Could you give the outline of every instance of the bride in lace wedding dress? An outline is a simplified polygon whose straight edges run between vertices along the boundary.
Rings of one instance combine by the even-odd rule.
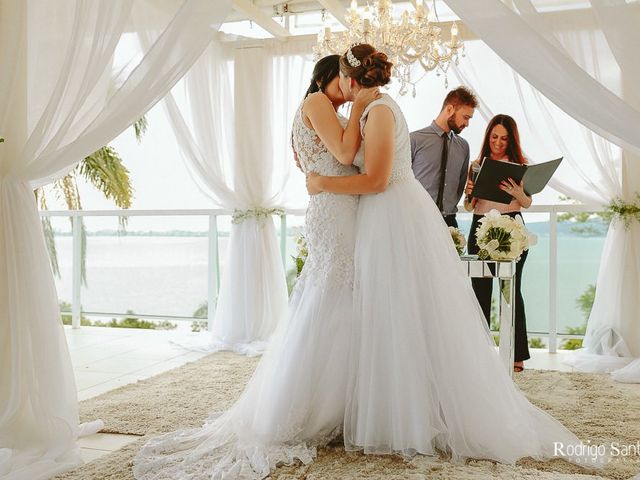
[[[411,167],[409,131],[400,108],[387,94],[367,106],[360,120],[364,142],[354,162],[361,170],[360,174],[341,177],[309,174],[307,182],[310,194],[360,194],[356,228],[354,290],[355,313],[343,434],[346,448],[374,454],[433,455],[437,450],[448,453],[452,459],[479,458],[511,463],[523,457],[541,459],[562,456],[562,452],[579,451],[580,440],[552,417],[530,403],[514,384],[496,354],[493,341],[468,279],[464,273],[446,225],[432,199],[414,177]],[[352,47],[341,59],[340,85],[346,98],[351,98],[360,88],[386,84],[390,80],[391,66],[384,54],[364,43]],[[576,455],[562,458],[584,465],[594,466],[599,459]]]
[[[323,194],[311,198],[307,211],[305,231],[309,254],[304,268],[291,296],[288,318],[281,322],[267,350],[242,395],[230,409],[223,413],[212,414],[201,428],[172,432],[150,440],[135,457],[134,477],[141,480],[261,479],[270,474],[277,464],[310,463],[315,456],[317,446],[325,445],[342,432],[346,398],[348,353],[351,343],[353,283],[353,254],[358,196]],[[303,171],[335,176],[350,175],[358,172],[351,164],[361,141],[358,120],[366,105],[379,95],[376,88],[364,92],[355,100],[349,121],[337,115],[336,110],[345,101],[338,85],[338,55],[333,55],[320,60],[315,67],[311,85],[293,123],[293,145]],[[334,158],[325,143],[338,153]]]

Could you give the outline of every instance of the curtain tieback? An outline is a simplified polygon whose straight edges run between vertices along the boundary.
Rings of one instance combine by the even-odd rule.
[[[629,229],[633,221],[640,222],[640,191],[635,194],[636,200],[628,203],[620,198],[613,199],[605,211],[605,217],[608,219],[622,222],[626,231]]]
[[[261,223],[265,221],[268,217],[274,215],[281,216],[285,214],[284,210],[280,208],[271,208],[256,207],[245,210],[235,209],[232,216],[232,224],[239,224],[251,218],[255,219]]]

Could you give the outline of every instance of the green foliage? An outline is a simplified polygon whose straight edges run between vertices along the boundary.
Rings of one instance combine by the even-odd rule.
[[[208,318],[208,302],[206,301],[200,304],[197,309],[193,312],[192,317],[197,318]]]
[[[296,239],[297,253],[295,257],[292,257],[295,263],[296,269],[296,274],[298,277],[301,273],[305,263],[308,256],[308,248],[305,236],[301,233]]]
[[[132,310],[127,310],[126,313],[128,316],[121,319],[112,318],[109,322],[95,321],[93,326],[109,327],[114,328],[134,328],[143,329],[166,330],[171,330],[177,328],[178,325],[165,320],[160,322],[154,322],[131,316],[135,314]]]
[[[612,220],[614,219],[622,222],[625,229],[629,229],[632,222],[640,222],[640,193],[636,193],[634,202],[626,202],[621,198],[616,198],[612,200],[605,213],[605,218]]]
[[[299,267],[297,266],[290,269],[286,272],[286,279],[288,291],[289,296],[290,296],[297,281],[298,277],[304,263]]]
[[[62,301],[59,305],[61,313],[61,317],[63,325],[72,325],[72,321],[71,306],[68,302]],[[81,326],[91,326],[93,325],[91,321],[81,314],[80,322]]]
[[[145,115],[135,121],[132,126],[134,129],[136,140],[140,143],[142,139],[147,130],[148,126],[148,122]]]
[[[191,331],[194,332],[207,331],[208,327],[208,321],[204,320],[193,320],[191,326]]]
[[[165,320],[156,323],[151,321],[143,320],[133,316],[135,312],[127,310],[127,317],[120,319],[113,318],[109,321],[105,322],[97,320],[93,322],[81,314],[81,326],[111,327],[114,328],[136,328],[162,330],[171,330],[177,328],[177,324]],[[71,325],[72,321],[71,306],[68,302],[63,301],[59,303],[63,325]]]
[[[572,224],[570,230],[574,233],[584,236],[599,236],[605,234],[608,228],[611,218],[604,212],[580,212],[574,213],[566,212],[558,214],[557,218],[558,222],[568,222]],[[560,201],[570,201],[574,204],[579,203],[564,196],[560,196]]]
[[[584,323],[577,327],[569,327],[566,329],[566,333],[574,335],[583,335],[586,333],[587,323],[593,304],[595,297],[596,289],[595,285],[590,284],[580,296],[576,300],[576,304],[581,311],[584,317]],[[583,340],[581,339],[565,339],[559,349],[570,350],[574,350],[582,348]]]
[[[111,146],[105,146],[88,156],[78,165],[74,171],[85,178],[88,182],[101,191],[106,198],[113,201],[118,208],[126,209],[130,208],[133,197],[133,189],[131,184],[128,170],[124,165],[122,159],[116,151]]]
[[[296,256],[291,256],[294,262],[294,268],[290,269],[286,272],[286,277],[288,292],[290,296],[298,278],[301,274],[307,258],[308,256],[308,248],[306,240],[303,234],[299,234],[295,241],[297,249]]]
[[[208,319],[208,302],[206,301],[200,304],[197,309],[193,312],[192,316],[196,318]],[[206,331],[208,328],[208,320],[194,320],[191,324],[191,331],[194,332]]]
[[[546,348],[546,343],[545,345],[541,338],[535,337],[529,339],[529,347],[534,348]]]
[[[576,350],[582,348],[583,340],[581,339],[566,339],[559,348],[565,350]]]
[[[595,298],[596,288],[595,284],[591,284],[587,286],[585,291],[580,295],[576,301],[576,304],[583,314],[585,320],[588,320],[592,309]]]
[[[498,306],[495,297],[492,296],[491,302],[490,317],[490,330],[496,332],[500,330],[499,315]]]

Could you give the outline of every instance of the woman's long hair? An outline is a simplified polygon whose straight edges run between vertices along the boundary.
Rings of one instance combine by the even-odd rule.
[[[506,153],[509,161],[513,163],[524,164],[525,160],[521,150],[519,134],[516,122],[511,116],[504,114],[498,114],[492,118],[487,127],[484,137],[479,159],[481,163],[484,158],[490,157],[491,153],[490,146],[490,138],[493,128],[497,125],[501,125],[506,129],[508,136],[508,143]]]
[[[304,98],[305,98],[312,93],[319,91],[323,91],[326,87],[339,73],[339,64],[340,56],[336,54],[323,57],[315,64],[309,87],[305,94]]]

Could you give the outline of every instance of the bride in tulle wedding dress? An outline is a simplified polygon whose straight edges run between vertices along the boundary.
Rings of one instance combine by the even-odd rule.
[[[212,414],[203,427],[169,433],[149,441],[136,456],[133,470],[136,479],[147,480],[261,479],[270,474],[277,464],[310,463],[315,456],[317,446],[325,445],[341,433],[346,401],[347,369],[353,314],[353,254],[358,196],[323,194],[312,197],[307,210],[305,232],[309,256],[292,294],[287,319],[279,324],[269,347],[242,395],[230,409],[220,414]],[[316,63],[310,88],[293,122],[293,146],[303,171],[335,176],[355,174],[357,170],[351,164],[360,144],[359,118],[367,104],[379,96],[377,89],[363,90],[354,101],[349,121],[337,115],[336,110],[345,101],[338,84],[338,55],[332,55]],[[331,155],[325,144],[337,154]]]
[[[360,194],[356,227],[354,290],[355,311],[343,432],[346,448],[372,454],[433,455],[437,450],[447,453],[455,461],[471,458],[490,459],[511,464],[523,457],[541,459],[559,457],[584,465],[595,466],[601,460],[579,455],[561,455],[570,451],[580,452],[581,441],[552,417],[530,403],[514,384],[496,354],[493,341],[468,279],[465,275],[444,220],[431,198],[412,174],[409,132],[401,109],[387,94],[367,106],[360,120],[364,140],[354,162],[362,173],[349,176],[308,175],[307,185],[311,194]],[[384,54],[365,44],[352,46],[341,58],[340,86],[346,98],[353,98],[362,87],[381,86],[389,81],[392,67]]]

